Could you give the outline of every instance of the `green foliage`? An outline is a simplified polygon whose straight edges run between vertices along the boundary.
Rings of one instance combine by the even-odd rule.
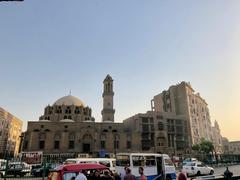
[[[208,140],[205,140],[203,137],[200,142],[201,143],[195,144],[192,146],[192,149],[200,152],[204,152],[204,153],[208,154],[214,150],[214,146],[212,142]]]
[[[195,144],[192,146],[192,150],[199,151],[200,149],[200,145],[199,144]]]

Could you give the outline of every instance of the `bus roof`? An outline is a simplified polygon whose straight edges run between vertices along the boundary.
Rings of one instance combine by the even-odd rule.
[[[170,157],[166,154],[163,154],[153,153],[117,153],[117,155],[129,155],[144,156],[158,156],[161,157],[159,156]]]
[[[100,164],[71,164],[67,165],[61,165],[56,169],[52,171],[58,171],[62,170],[69,171],[74,171],[87,170],[96,169],[100,170],[107,169],[109,168],[105,166]]]
[[[111,160],[116,160],[113,158],[68,158],[70,159],[66,159],[66,161],[69,160],[74,160],[87,161],[98,161]]]

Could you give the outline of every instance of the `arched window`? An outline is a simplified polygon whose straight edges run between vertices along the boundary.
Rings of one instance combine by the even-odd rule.
[[[115,134],[114,137],[114,149],[116,149],[114,150],[119,149],[119,144],[120,136],[117,134]]]
[[[158,130],[160,131],[164,130],[164,126],[163,122],[158,122]]]
[[[68,144],[69,148],[70,149],[74,149],[75,147],[75,132],[74,134],[73,132],[69,134],[69,146]]]

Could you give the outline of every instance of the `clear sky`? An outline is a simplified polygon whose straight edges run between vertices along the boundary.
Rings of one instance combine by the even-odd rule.
[[[111,74],[114,80],[116,121],[120,121],[139,112],[145,112],[150,109],[150,100],[155,95],[166,89],[171,85],[184,81],[190,82],[195,90],[208,102],[212,121],[217,120],[222,131],[222,135],[227,137],[231,140],[240,140],[240,79],[240,1],[214,0],[185,1],[181,0],[170,1],[162,0],[123,0],[119,1],[110,0],[26,0],[22,2],[0,2],[0,11],[0,106],[20,118],[24,119],[25,129],[28,120],[38,120],[39,116],[43,114],[44,107],[55,102],[59,98],[69,94],[70,88],[73,95],[78,97],[92,108],[93,114],[97,121],[101,121],[102,97],[102,82],[107,73]]]

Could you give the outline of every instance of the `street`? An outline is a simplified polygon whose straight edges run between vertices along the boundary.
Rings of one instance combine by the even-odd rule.
[[[233,173],[234,177],[236,175],[240,175],[240,165],[232,165],[234,166],[229,166],[229,170]],[[224,167],[215,167],[214,170],[215,171],[214,175],[219,175],[224,174],[225,169],[226,171],[226,166]],[[21,180],[25,180],[23,179],[30,180],[42,180],[42,178],[37,178],[25,176],[26,177],[19,178],[9,177],[6,179],[19,180],[17,179]],[[46,177],[45,180],[47,179]],[[2,177],[1,179],[3,179]],[[189,179],[191,179],[190,177]]]
[[[229,166],[229,172],[230,170],[233,174],[234,175],[240,175],[240,165],[236,165],[232,166]],[[220,174],[224,174],[225,169],[226,171],[226,167],[227,166],[223,167],[214,168],[215,172],[214,174],[219,175]]]

